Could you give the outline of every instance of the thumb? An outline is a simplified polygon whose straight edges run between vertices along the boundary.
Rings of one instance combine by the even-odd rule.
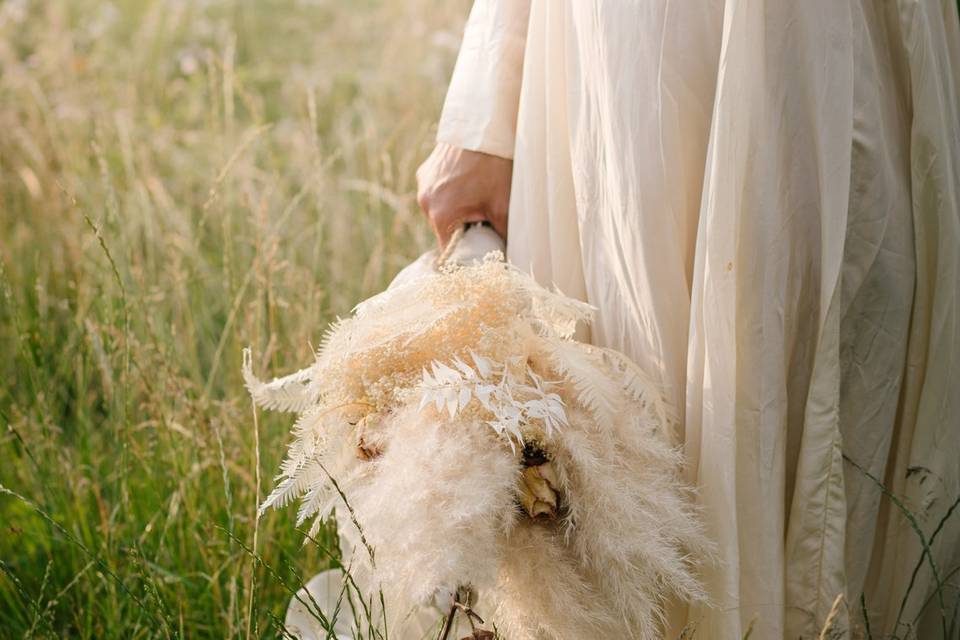
[[[462,210],[455,215],[433,218],[431,221],[438,245],[441,250],[445,249],[448,244],[453,233],[470,223],[487,221],[493,223],[489,216],[478,210]]]

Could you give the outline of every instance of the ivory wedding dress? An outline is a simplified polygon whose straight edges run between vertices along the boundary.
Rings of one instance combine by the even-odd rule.
[[[711,535],[719,545],[720,561],[705,572],[714,607],[673,611],[669,638],[692,626],[698,638],[741,638],[752,626],[754,638],[815,638],[839,593],[847,598],[839,622],[862,626],[861,595],[875,636],[914,627],[919,638],[940,637],[941,619],[930,562],[904,516],[868,475],[884,483],[914,514],[931,547],[940,580],[960,562],[960,509],[937,529],[960,495],[960,109],[960,27],[954,0],[477,0],[470,16],[439,129],[439,141],[515,159],[507,256],[540,279],[599,308],[591,340],[659,366],[663,386],[685,414],[683,441]],[[957,589],[945,588],[947,617]],[[918,578],[900,613],[915,566]]]

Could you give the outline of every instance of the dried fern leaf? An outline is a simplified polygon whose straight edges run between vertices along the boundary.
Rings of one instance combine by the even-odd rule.
[[[257,405],[265,409],[286,412],[301,412],[308,408],[316,399],[312,383],[314,375],[314,366],[308,367],[281,378],[275,378],[269,382],[264,382],[258,379],[252,372],[252,356],[250,348],[245,348],[243,352],[243,376],[245,385],[253,400]]]
[[[576,393],[578,403],[590,411],[598,422],[607,423],[613,421],[623,398],[622,390],[605,372],[600,360],[579,343],[563,340],[548,341],[546,348],[551,365],[571,384]]]

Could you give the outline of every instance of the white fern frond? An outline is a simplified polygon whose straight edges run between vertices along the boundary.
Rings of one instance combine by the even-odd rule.
[[[332,502],[334,494],[333,490],[325,475],[320,475],[312,476],[310,485],[304,495],[297,514],[296,524],[299,526],[314,516],[321,515],[325,512],[328,504]]]
[[[538,321],[548,336],[566,339],[573,337],[578,323],[589,323],[597,309],[591,305],[564,295],[557,287],[553,292],[540,286],[530,275],[517,271],[520,286],[525,294],[529,297],[532,317]]]
[[[303,542],[304,546],[317,537],[322,527],[326,522],[329,516],[327,513],[322,513],[314,518],[309,531]]]
[[[621,353],[609,348],[596,348],[607,362],[622,376],[623,389],[631,399],[645,407],[652,415],[655,421],[662,425],[678,423],[679,418],[676,408],[669,404],[660,385],[634,362]]]
[[[432,405],[439,414],[446,412],[452,420],[474,399],[494,418],[485,422],[513,446],[515,442],[523,442],[522,427],[533,422],[542,423],[547,434],[568,424],[563,402],[559,395],[550,391],[547,384],[526,365],[519,367],[523,372],[523,379],[517,379],[511,366],[471,353],[476,369],[459,358],[454,358],[452,367],[436,361],[432,362],[430,371],[422,370],[419,411]],[[528,385],[527,379],[534,383]]]
[[[258,509],[258,517],[266,511],[271,508],[283,508],[302,496],[306,492],[311,480],[308,473],[298,473],[292,476],[282,477],[277,485],[264,501],[261,504]]]
[[[597,358],[579,343],[562,340],[549,341],[547,348],[551,363],[554,367],[573,387],[576,393],[578,403],[591,412],[598,421],[608,422],[613,420],[621,403],[622,392],[618,385],[606,374]]]
[[[318,366],[331,351],[330,346],[334,340],[344,341],[345,335],[352,333],[350,325],[352,318],[346,318],[336,317],[323,332],[316,350],[316,361]]]
[[[308,367],[289,375],[266,382],[261,381],[252,373],[252,353],[249,347],[243,350],[243,376],[245,385],[253,400],[257,405],[266,409],[284,412],[302,412],[316,400],[313,382],[314,366]]]

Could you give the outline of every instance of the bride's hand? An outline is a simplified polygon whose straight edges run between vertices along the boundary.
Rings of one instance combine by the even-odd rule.
[[[430,155],[417,170],[418,202],[428,219],[441,247],[445,246],[454,231],[468,222],[488,221],[499,235],[506,240],[508,207],[510,195],[512,168],[511,160],[483,153],[463,149],[439,142]]]

